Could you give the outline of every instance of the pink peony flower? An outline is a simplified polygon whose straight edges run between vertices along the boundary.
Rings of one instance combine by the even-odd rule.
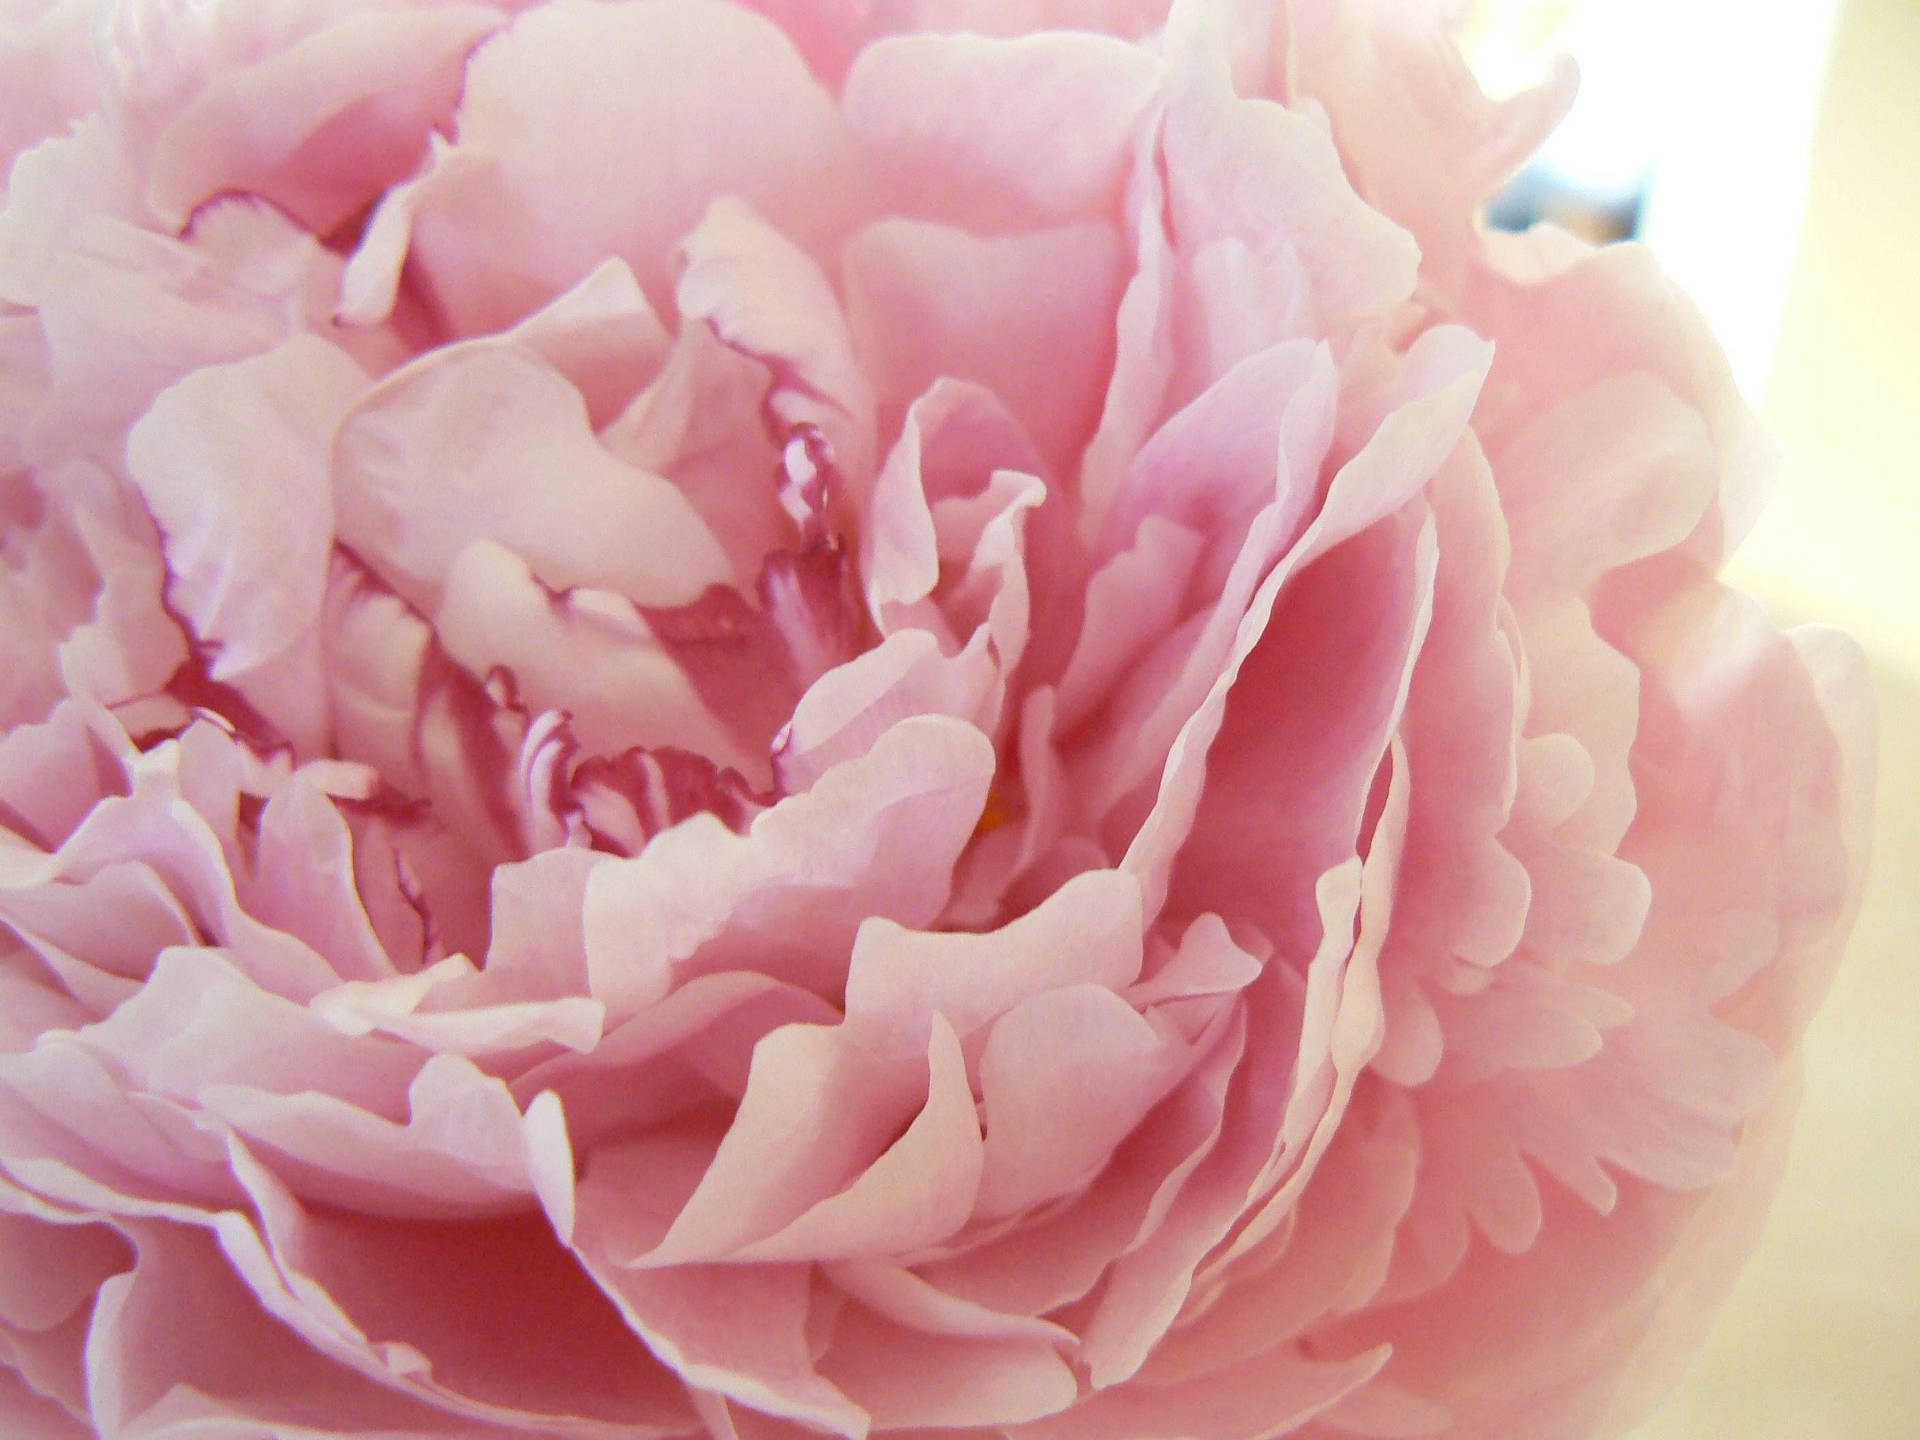
[[[1782,633],[1714,575],[1765,491],[1770,453],[1696,314],[1638,249],[1479,231],[1474,210],[1565,108],[1568,76],[1499,105],[1480,95],[1436,19],[1397,0],[807,0],[384,4],[361,0],[15,0],[0,23],[0,534],[0,1429],[31,1438],[981,1436],[1050,1440],[1591,1436],[1618,1428],[1672,1376],[1759,1222],[1791,1115],[1793,1049],[1841,945],[1860,882],[1871,729],[1859,656],[1832,632]]]

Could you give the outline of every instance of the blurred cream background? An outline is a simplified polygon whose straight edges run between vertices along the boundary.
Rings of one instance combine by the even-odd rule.
[[[1852,629],[1872,654],[1881,709],[1881,763],[1872,876],[1858,929],[1827,1006],[1806,1041],[1806,1092],[1783,1191],[1758,1251],[1679,1391],[1632,1440],[1920,1440],[1920,0],[1484,0],[1475,21],[1481,35],[1517,37],[1475,61],[1492,86],[1548,34],[1583,62],[1586,94],[1546,157],[1599,193],[1640,186],[1639,158],[1655,160],[1640,232],[1707,312],[1785,453],[1781,491],[1730,571],[1784,623],[1824,619]]]

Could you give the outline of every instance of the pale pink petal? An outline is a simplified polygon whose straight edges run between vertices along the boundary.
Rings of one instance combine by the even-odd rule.
[[[642,1256],[613,1256],[622,1263],[659,1267],[717,1260],[785,1229],[819,1202],[838,1192],[875,1161],[924,1099],[924,1063],[870,1051],[851,1029],[791,1025],[771,1033],[755,1046],[746,1092],[710,1167],[658,1246]]]
[[[221,1083],[201,1085],[197,1101],[204,1111],[244,1135],[257,1155],[304,1201],[403,1220],[447,1220],[511,1213],[541,1195],[533,1171],[534,1133],[504,1087],[461,1058],[442,1055],[428,1060],[408,1086],[406,1119],[401,1124],[314,1090],[278,1095],[247,1084]],[[568,1158],[565,1183],[571,1186],[572,1168]]]
[[[1771,492],[1778,467],[1778,452],[1733,382],[1729,363],[1696,307],[1639,245],[1587,248],[1548,226],[1528,236],[1486,236],[1486,257],[1464,288],[1458,316],[1497,345],[1490,404],[1476,420],[1490,454],[1517,425],[1609,377],[1639,369],[1656,377],[1704,418],[1717,456],[1717,501],[1688,541],[1688,551],[1705,565],[1715,565],[1745,536]],[[1545,338],[1580,333],[1584,343],[1571,348]]]
[[[551,1426],[586,1437],[653,1436],[685,1430],[685,1394],[670,1374],[652,1358],[540,1213],[523,1213],[487,1220],[410,1222],[300,1203],[236,1141],[232,1155],[261,1221],[257,1232],[236,1215],[220,1217],[222,1246],[259,1298],[315,1348],[401,1392],[463,1417],[514,1430]],[[517,1297],[512,1312],[489,1306],[488,1298],[511,1292]]]
[[[1079,1389],[1072,1370],[1050,1342],[1030,1339],[961,1340],[906,1331],[852,1304],[837,1319],[833,1346],[821,1360],[822,1373],[871,1415],[874,1426],[888,1429],[1014,1424],[1059,1412],[1073,1403]]]
[[[1117,991],[1136,978],[1143,962],[1138,887],[1124,872],[1092,870],[1069,881],[1035,909],[995,931],[981,935],[909,929],[883,918],[870,918],[859,927],[846,979],[846,1007],[849,1018],[917,1047],[933,1015],[943,1016],[963,1038],[1029,997],[1070,985],[1101,985]]]
[[[940,1289],[915,1271],[881,1259],[840,1261],[823,1266],[823,1273],[843,1292],[874,1314],[926,1333],[978,1339],[1036,1339],[1064,1345],[1075,1341],[1072,1332],[1048,1320],[998,1311]]]
[[[850,338],[832,287],[814,259],[737,198],[724,197],[716,201],[680,246],[675,298],[682,323],[704,322],[725,345],[767,367],[772,384],[764,405],[786,427],[817,425],[828,438],[836,466],[854,475],[864,475],[872,464],[874,401],[869,383],[855,362]]]
[[[1084,620],[1059,686],[1058,734],[1069,735],[1105,701],[1121,675],[1140,661],[1145,650],[1174,627],[1206,542],[1201,533],[1156,513],[1142,519],[1130,545],[1113,556],[1088,580]]]
[[[51,387],[48,402],[27,438],[38,458],[87,453],[114,471],[122,464],[125,431],[166,387],[197,369],[266,352],[288,339],[327,307],[337,263],[316,241],[268,205],[233,197],[203,209],[183,240],[157,235],[110,216],[91,215],[77,225],[38,283],[35,302],[48,347]]]
[[[1025,1440],[1087,1440],[1119,1433],[1142,1440],[1270,1440],[1293,1432],[1367,1382],[1387,1362],[1387,1346],[1343,1361],[1312,1359],[1295,1348],[1277,1351],[1217,1374],[1163,1388],[1133,1386],[1101,1392],[1057,1418],[1022,1427],[1013,1433]]]
[[[764,783],[769,761],[748,739],[735,733],[698,692],[699,666],[685,666],[639,607],[623,595],[608,590],[580,588],[555,596],[521,558],[491,541],[481,539],[454,556],[433,621],[446,654],[473,677],[509,672],[519,700],[532,711],[563,710],[570,715],[575,734],[592,753],[615,754],[632,746],[681,748],[711,757]],[[721,655],[735,649],[737,632],[718,636]]]
[[[370,980],[392,973],[396,964],[372,926],[360,894],[353,861],[353,841],[344,818],[315,782],[298,774],[268,800],[260,815],[255,864],[240,886],[242,904],[262,922],[295,935],[328,960],[343,979]]]
[[[1188,926],[1179,943],[1146,977],[1126,989],[1126,998],[1139,1009],[1169,1001],[1239,991],[1259,975],[1265,959],[1242,948],[1218,915],[1199,916]]]
[[[26,1215],[0,1209],[0,1254],[6,1263],[0,1269],[0,1322],[27,1331],[51,1330],[91,1300],[103,1280],[128,1268],[130,1253],[124,1237],[104,1225],[56,1226]]]
[[[878,915],[909,926],[928,923],[948,896],[951,868],[979,816],[993,770],[992,748],[972,726],[942,716],[906,720],[886,733],[864,757],[833,768],[806,794],[790,797],[757,818],[744,836],[700,815],[661,835],[638,857],[598,868],[588,886],[586,928],[588,963],[594,993],[617,1012],[663,993],[675,973],[758,959],[754,967],[839,989],[858,919]]]
[[[847,226],[849,144],[833,105],[784,35],[764,20],[718,0],[647,0],[627,6],[565,0],[525,14],[481,49],[469,66],[458,114],[458,140],[415,204],[412,245],[426,284],[457,333],[467,334],[509,323],[567,287],[609,255],[625,258],[657,304],[669,295],[669,255],[716,195],[739,194],[785,232],[819,244]],[[493,221],[502,212],[554,217],[506,236]],[[619,186],[604,183],[607,156],[639,156]],[[634,150],[634,138],[671,134],[677,143]]]
[[[1288,42],[1289,100],[1323,103],[1353,183],[1366,199],[1420,237],[1423,269],[1447,283],[1456,281],[1475,245],[1473,213],[1539,146],[1573,103],[1578,75],[1569,57],[1560,54],[1543,80],[1497,103],[1486,98],[1446,27],[1441,8],[1365,1],[1354,5],[1306,4],[1292,8]]]
[[[146,193],[156,215],[171,228],[179,227],[202,201],[221,191],[249,191],[278,203],[316,233],[324,234],[410,170],[425,146],[427,130],[451,112],[466,53],[505,19],[499,11],[483,5],[452,4],[419,11],[367,11],[348,15],[252,63],[223,69],[155,137]]]
[[[1305,340],[1258,352],[1233,366],[1191,403],[1170,418],[1141,447],[1106,512],[1107,549],[1129,542],[1146,516],[1163,516],[1203,535],[1234,537],[1245,533],[1254,515],[1271,505],[1276,513],[1267,523],[1282,546],[1293,538],[1317,496],[1316,478],[1296,461],[1311,457],[1313,421],[1331,365],[1323,349]],[[1223,572],[1232,556],[1231,543],[1210,568]]]
[[[334,453],[339,537],[406,598],[433,613],[457,556],[483,539],[512,547],[550,588],[589,586],[617,591],[644,605],[683,605],[731,575],[727,559],[703,522],[668,482],[632,469],[599,446],[580,393],[541,357],[520,347],[480,346],[442,353],[424,366],[384,383],[346,418]],[[594,515],[589,526],[572,517]]]
[[[7,195],[5,179],[17,157],[41,141],[58,134],[96,103],[100,84],[89,35],[90,10],[85,0],[55,0],[10,12],[5,29],[0,31],[0,87],[9,97],[0,131],[0,195]]]
[[[1142,1248],[1171,1220],[1179,1230],[1188,1224],[1191,1207],[1177,1208],[1192,1183],[1211,1188],[1217,1177],[1204,1169],[1225,1136],[1228,1093],[1235,1068],[1246,1058],[1244,1016],[1236,1009],[1208,1040],[1206,1053],[1187,1080],[1120,1146],[1100,1183],[1089,1187],[1075,1200],[918,1268],[927,1280],[947,1292],[1002,1313],[1036,1316],[1086,1298],[1117,1258]]]
[[[705,323],[680,327],[662,370],[600,434],[606,449],[636,468],[670,478],[727,550],[736,583],[744,585],[757,578],[768,556],[795,541],[794,520],[783,507],[778,479],[785,469],[785,453],[769,432],[763,408],[774,380],[766,366],[723,343]]]
[[[753,1050],[763,1037],[787,1025],[828,1026],[838,1021],[838,1011],[810,992],[751,972],[734,971],[695,977],[607,1033],[589,1052],[555,1055],[513,1079],[515,1096],[525,1107],[544,1090],[551,1089],[564,1105],[571,1135],[590,1159],[589,1172],[619,1146],[602,1143],[720,1102],[730,1106],[746,1092]],[[716,1132],[693,1159],[683,1192],[658,1220],[657,1232],[632,1247],[635,1252],[656,1242],[708,1164],[719,1137]]]
[[[1224,1370],[1288,1344],[1320,1322],[1357,1310],[1371,1300],[1385,1279],[1398,1225],[1412,1200],[1421,1149],[1406,1105],[1357,1105],[1322,1159],[1320,1178],[1303,1192],[1288,1227],[1274,1235],[1209,1295],[1205,1308],[1166,1336],[1142,1368],[1139,1378],[1150,1385],[1176,1384]]]
[[[137,223],[144,215],[136,169],[122,151],[115,127],[102,115],[78,117],[67,134],[52,133],[30,146],[9,166],[4,208],[0,208],[0,296],[15,305],[38,306],[45,299],[50,267],[89,216],[106,215]],[[69,4],[56,9],[67,9],[67,24],[84,14],[84,4]]]
[[[333,499],[326,466],[335,428],[366,386],[363,374],[342,352],[318,339],[301,336],[256,359],[202,368],[164,392],[128,435],[127,468],[163,532],[170,571],[169,597],[214,653],[211,676],[246,691],[245,677],[311,639],[320,616],[333,535]],[[316,694],[272,694],[256,698],[310,752],[325,734]]]
[[[1093,433],[1111,350],[1111,316],[1120,295],[1122,258],[1118,238],[1106,224],[1080,223],[984,239],[949,226],[896,218],[879,222],[855,235],[845,247],[843,265],[849,323],[862,369],[879,380],[881,405],[903,408],[941,376],[978,382],[1010,405],[1044,455],[1064,474]]]
[[[1187,9],[1170,57],[1170,95],[1163,139],[1172,229],[1184,247],[1196,247],[1233,235],[1259,248],[1288,243],[1297,251],[1311,288],[1320,333],[1337,336],[1365,317],[1392,309],[1411,295],[1420,256],[1415,239],[1365,203],[1351,188],[1331,136],[1307,115],[1264,99],[1235,97],[1212,15],[1197,5]]]
[[[1287,1079],[1303,1003],[1290,969],[1274,968],[1243,993],[1246,1010],[1246,1047],[1232,1076],[1224,1077],[1224,1108],[1196,1107],[1195,1121],[1213,1117],[1205,1127],[1195,1124],[1201,1142],[1181,1158],[1178,1186],[1158,1194],[1156,1224],[1110,1265],[1096,1305],[1082,1329],[1084,1353],[1095,1387],[1104,1389],[1132,1376],[1181,1312],[1203,1259],[1224,1239],[1247,1208],[1274,1154],[1287,1101]],[[1330,932],[1343,916],[1351,926],[1353,895],[1330,891],[1326,897]]]
[[[594,1273],[630,1325],[682,1379],[767,1414],[791,1418],[819,1430],[857,1440],[868,1433],[868,1413],[816,1370],[808,1345],[807,1326],[810,1296],[810,1267],[802,1265],[682,1266],[659,1270],[636,1270],[598,1265]]]
[[[1097,985],[1079,985],[1039,993],[1017,1004],[993,1024],[980,1057],[980,1085],[988,1135],[976,1218],[995,1220],[1068,1193],[1093,1178],[1105,1165],[1114,1149],[1183,1074],[1189,1058],[1178,1037],[1153,1024],[1113,991]]]
[[[751,1260],[879,1258],[909,1252],[944,1241],[967,1224],[981,1180],[983,1160],[979,1123],[958,1038],[943,1018],[936,1018],[930,1029],[928,1094],[924,1105],[903,1133],[845,1189],[818,1202],[775,1234],[741,1248],[737,1257]]]
[[[1149,713],[1122,726],[1126,749],[1090,756],[1090,763],[1119,771],[1101,787],[1109,795],[1133,788],[1153,753],[1140,747],[1147,725],[1166,726],[1173,749],[1162,774],[1156,806],[1129,843],[1127,865],[1147,878],[1150,913],[1158,910],[1165,867],[1189,826],[1200,796],[1198,764],[1219,732],[1231,689],[1242,665],[1260,643],[1284,586],[1309,562],[1389,514],[1439,468],[1455,444],[1485,372],[1487,348],[1459,330],[1437,330],[1415,343],[1397,383],[1412,393],[1388,411],[1369,441],[1337,471],[1319,514],[1279,564],[1253,589],[1260,549],[1279,537],[1259,537],[1244,551],[1200,646],[1187,656],[1177,683],[1154,685],[1143,698]],[[1421,614],[1401,653],[1408,665],[1418,653],[1413,636],[1425,626],[1431,579],[1431,537],[1417,541],[1404,521],[1392,546],[1414,541],[1412,551],[1429,570],[1424,580],[1397,569],[1398,582],[1411,583]],[[1389,715],[1404,699],[1397,692],[1387,697]],[[1248,594],[1244,613],[1231,601]]]
[[[850,129],[870,155],[891,209],[983,229],[1011,222],[1033,224],[1107,213],[1118,198],[1132,156],[1134,132],[1158,85],[1158,68],[1147,51],[1101,36],[1054,31],[1000,40],[965,34],[909,34],[883,39],[863,50],[848,76],[841,101]]]
[[[208,1233],[184,1226],[147,1224],[134,1232],[138,1258],[131,1272],[103,1285],[89,1349],[89,1408],[102,1433],[130,1437],[160,1436],[237,1424],[268,1428],[298,1427],[301,1434],[328,1436],[374,1431],[429,1440],[482,1440],[489,1432],[437,1415],[432,1408],[335,1363],[274,1317],[246,1287]]]
[[[1029,475],[999,470],[977,496],[943,501],[927,514],[934,547],[932,579],[939,585],[916,604],[902,604],[880,612],[881,644],[815,680],[801,698],[778,741],[775,766],[787,789],[805,788],[833,764],[863,753],[886,728],[911,715],[944,714],[967,720],[989,735],[1004,735],[1011,717],[1005,712],[1008,688],[1025,652],[1032,609],[1026,562],[1027,517],[1047,498],[1044,483]],[[928,574],[916,561],[911,590]]]
[[[1715,495],[1716,461],[1710,434],[1700,414],[1653,376],[1635,372],[1605,379],[1538,415],[1499,449],[1494,473],[1514,550],[1508,592],[1522,609],[1533,595],[1583,592],[1607,570],[1671,549],[1691,533]]]

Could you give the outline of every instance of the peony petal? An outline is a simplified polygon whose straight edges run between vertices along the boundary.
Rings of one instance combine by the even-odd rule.
[[[997,1311],[961,1298],[926,1281],[917,1272],[883,1260],[856,1260],[831,1263],[822,1270],[842,1291],[872,1313],[925,1333],[980,1339],[1034,1339],[1069,1345],[1074,1339],[1072,1332],[1049,1321]]]
[[[933,1015],[943,1016],[963,1038],[1028,998],[1063,987],[1092,984],[1118,990],[1137,978],[1142,960],[1138,886],[1124,872],[1090,871],[1069,880],[1031,912],[986,935],[911,930],[880,916],[861,923],[846,978],[846,1010],[850,1021],[871,1027],[909,1047],[919,1046]]]
[[[910,925],[928,923],[946,899],[952,866],[978,819],[993,768],[992,748],[971,725],[929,715],[905,721],[889,730],[864,757],[836,766],[806,794],[789,797],[759,817],[742,837],[699,816],[661,835],[638,857],[599,868],[588,885],[586,929],[588,962],[593,991],[617,1013],[658,995],[684,967],[760,953],[760,966],[839,988],[858,918],[877,915]]]
[[[428,1058],[408,1087],[406,1121],[399,1124],[317,1091],[277,1094],[240,1082],[202,1085],[197,1100],[206,1113],[232,1126],[303,1201],[401,1220],[446,1220],[496,1215],[520,1208],[537,1195],[529,1161],[530,1139],[521,1115],[504,1086],[459,1057],[444,1055]]]
[[[0,125],[0,196],[6,196],[5,179],[19,156],[41,141],[61,133],[96,103],[99,81],[89,36],[90,13],[85,0],[65,0],[10,14],[8,28],[0,34],[0,87],[10,97],[4,120]]]
[[[55,1226],[36,1218],[0,1209],[0,1254],[5,1260],[0,1287],[0,1321],[11,1327],[38,1332],[52,1329],[90,1301],[102,1282],[129,1267],[129,1250],[125,1237],[104,1225]]]
[[[1415,239],[1369,206],[1352,190],[1331,137],[1307,115],[1264,99],[1235,97],[1223,52],[1204,6],[1182,8],[1190,22],[1170,33],[1170,95],[1163,142],[1173,231],[1189,247],[1237,235],[1258,249],[1290,244],[1297,251],[1312,290],[1315,314],[1321,334],[1340,335],[1362,318],[1391,310],[1412,293],[1420,253]]]
[[[854,1440],[864,1440],[870,1426],[868,1413],[817,1371],[807,1348],[806,1326],[809,1307],[809,1267],[801,1265],[683,1266],[655,1270],[597,1267],[596,1276],[636,1332],[686,1381],[765,1413],[788,1418]]]
[[[777,1232],[737,1251],[738,1258],[754,1260],[813,1259],[817,1260],[880,1259],[940,1243],[962,1228],[972,1211],[983,1162],[979,1123],[958,1038],[943,1018],[936,1016],[930,1030],[928,1095],[925,1104],[906,1129],[847,1189],[820,1201]]]
[[[638,607],[622,595],[600,589],[577,589],[555,596],[522,560],[491,540],[479,540],[458,553],[450,567],[433,623],[446,653],[471,677],[510,673],[520,703],[533,711],[567,711],[574,733],[590,752],[611,755],[632,747],[686,749],[758,778],[767,771],[767,761],[735,735],[698,692],[699,666],[685,667]],[[723,657],[753,638],[734,626],[717,647]]]
[[[644,1255],[618,1258],[623,1263],[655,1268],[721,1259],[752,1243],[776,1236],[875,1162],[917,1103],[918,1064],[869,1052],[847,1028],[788,1026],[770,1033],[755,1046],[746,1092],[710,1167],[658,1246]]]
[[[872,464],[873,395],[853,356],[851,341],[831,286],[813,259],[735,197],[716,199],[698,226],[682,241],[675,297],[682,322],[703,321],[724,344],[767,367],[774,382],[766,403],[771,414],[788,427],[814,423],[826,433],[837,467],[856,476],[866,475]]]
[[[833,1348],[821,1359],[822,1372],[871,1415],[874,1426],[890,1429],[1018,1424],[1067,1409],[1078,1394],[1073,1372],[1049,1342],[1029,1339],[959,1340],[904,1331],[857,1306],[850,1306],[837,1320]]]
[[[248,191],[276,202],[317,234],[325,234],[410,170],[425,146],[427,130],[451,112],[466,53],[505,19],[500,11],[484,5],[452,4],[424,11],[351,13],[255,62],[223,69],[157,134],[146,195],[156,215],[169,227],[181,227],[198,204],[221,191]]]
[[[340,350],[303,335],[258,358],[200,369],[162,394],[128,436],[127,468],[164,533],[173,601],[203,640],[216,647],[212,678],[244,685],[245,676],[310,639],[319,617],[333,532],[333,507],[325,465],[334,429],[366,385],[363,374]],[[317,717],[287,708],[274,703],[306,750],[320,740]],[[244,428],[230,422],[237,413],[250,417]]]
[[[657,306],[669,295],[668,264],[674,246],[718,195],[739,194],[783,231],[815,244],[829,242],[847,222],[849,145],[833,106],[784,35],[766,21],[721,0],[651,0],[621,5],[564,0],[521,16],[479,52],[470,65],[458,114],[458,140],[415,202],[413,249],[428,287],[458,334],[500,328],[564,289],[610,254],[626,259]],[[678,136],[672,146],[648,146],[620,185],[605,184],[605,156],[633,153],[634,137]],[[533,224],[505,236],[494,222],[501,214],[560,217],[559,224]],[[570,77],[564,88],[547,83],[554,74]]]
[[[202,210],[184,239],[158,236],[110,216],[92,215],[78,223],[36,287],[36,302],[48,349],[52,391],[27,440],[37,459],[88,453],[112,471],[122,467],[125,432],[162,390],[195,370],[267,352],[300,331],[325,305],[335,263],[314,239],[265,203],[233,197]]]
[[[232,1157],[262,1222],[259,1233],[230,1215],[216,1220],[223,1248],[260,1299],[318,1349],[395,1388],[463,1416],[512,1428],[557,1425],[585,1436],[658,1435],[686,1425],[685,1397],[672,1377],[650,1357],[538,1214],[465,1222],[411,1222],[301,1205],[236,1141]],[[487,1308],[484,1297],[509,1291],[520,1298],[512,1318]]]
[[[1081,223],[984,239],[944,225],[893,218],[868,227],[849,239],[842,258],[848,318],[863,371],[883,380],[878,398],[883,406],[904,407],[941,376],[978,382],[1008,405],[1058,472],[1071,473],[1073,458],[1092,434],[1109,354],[1108,331],[1121,283],[1119,246],[1107,225]]]
[[[582,397],[556,369],[520,347],[477,346],[438,355],[431,364],[382,384],[345,422],[335,451],[339,535],[406,598],[432,613],[460,552],[481,539],[512,546],[551,589],[590,586],[617,591],[644,605],[683,605],[731,575],[727,559],[703,522],[668,482],[633,470],[609,454],[595,441]],[[582,514],[596,517],[589,527],[576,522]]]
[[[1278,1351],[1226,1371],[1166,1388],[1128,1387],[1101,1392],[1055,1419],[1040,1421],[1014,1432],[1025,1440],[1090,1440],[1120,1432],[1140,1440],[1269,1440],[1295,1431],[1373,1378],[1386,1362],[1388,1351],[1386,1346],[1342,1361],[1319,1361],[1293,1349]]]
[[[991,1221],[1029,1209],[1085,1184],[1105,1166],[1115,1148],[1183,1074],[1188,1058],[1181,1043],[1144,1018],[1112,990],[1094,984],[1045,991],[1020,1002],[994,1023],[980,1057],[980,1081],[987,1136],[976,1218]]]
[[[133,1270],[103,1285],[88,1350],[89,1408],[101,1432],[118,1436],[157,1436],[247,1422],[269,1430],[295,1426],[307,1434],[336,1435],[358,1431],[425,1437],[445,1435],[444,1420],[427,1405],[337,1364],[278,1321],[243,1284],[209,1234],[186,1226],[147,1224],[134,1232],[138,1258]]]
[[[1459,330],[1428,331],[1413,347],[1398,377],[1398,387],[1412,393],[1388,411],[1367,443],[1336,473],[1320,513],[1277,567],[1254,587],[1260,554],[1273,539],[1258,524],[1198,647],[1187,637],[1180,680],[1146,701],[1150,714],[1121,728],[1126,748],[1090,756],[1088,764],[1113,768],[1099,789],[1110,796],[1137,783],[1154,752],[1141,743],[1168,726],[1182,730],[1165,765],[1154,809],[1128,846],[1127,867],[1146,878],[1150,913],[1157,913],[1165,869],[1188,826],[1200,793],[1197,766],[1219,732],[1231,686],[1247,656],[1259,645],[1280,593],[1300,567],[1391,513],[1418,487],[1413,476],[1431,478],[1456,443],[1485,372],[1487,348]],[[1425,611],[1431,569],[1425,579],[1413,578],[1418,611]],[[1431,540],[1415,542],[1414,553],[1431,565]],[[1426,615],[1419,612],[1415,633],[1425,629]],[[1403,654],[1409,662],[1419,649],[1412,643]],[[1248,595],[1245,612],[1230,601]],[[1209,666],[1216,655],[1225,665],[1218,671]]]
[[[1144,50],[1101,36],[1061,31],[998,39],[966,34],[911,34],[888,37],[862,50],[847,78],[841,102],[850,128],[871,157],[893,211],[959,223],[977,231],[999,222],[1045,223],[1108,213],[1117,198],[1131,160],[1134,131],[1159,85],[1158,67]]]
[[[709,1103],[735,1103],[747,1089],[752,1052],[761,1038],[786,1025],[831,1025],[839,1013],[813,993],[751,972],[733,971],[694,977],[666,997],[613,1028],[588,1052],[554,1055],[517,1076],[512,1083],[516,1099],[530,1112],[539,1094],[551,1088],[565,1108],[570,1133],[595,1166],[601,1164],[612,1148],[609,1139],[696,1112]],[[634,1249],[655,1244],[711,1158],[718,1135],[700,1153],[674,1206],[658,1221],[658,1231]]]

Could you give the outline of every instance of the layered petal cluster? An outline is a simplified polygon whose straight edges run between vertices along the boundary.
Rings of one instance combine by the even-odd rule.
[[[0,1429],[24,1436],[655,1440],[948,1434],[1026,1440],[1556,1440],[1610,1433],[1660,1391],[1732,1275],[1779,1167],[1797,1043],[1858,899],[1873,743],[1860,657],[1830,631],[1781,632],[1715,573],[1763,497],[1771,457],[1699,317],[1639,249],[1480,231],[1475,210],[1566,107],[1570,76],[1496,105],[1474,86],[1437,14],[1394,0],[440,0],[26,0],[0,19],[0,1044]]]

